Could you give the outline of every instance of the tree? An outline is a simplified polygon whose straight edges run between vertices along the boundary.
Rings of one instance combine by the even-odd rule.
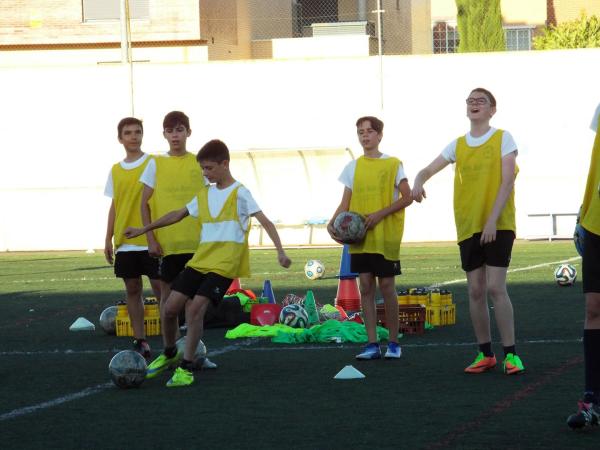
[[[505,36],[502,24],[502,20],[500,4],[500,0],[455,0],[457,8],[457,22],[460,41],[458,51],[463,52],[503,51],[506,49]]]
[[[594,15],[588,18],[583,11],[577,20],[562,23],[556,26],[545,27],[542,33],[533,39],[534,48],[538,50],[549,49],[564,49],[581,48],[600,47],[600,18]]]

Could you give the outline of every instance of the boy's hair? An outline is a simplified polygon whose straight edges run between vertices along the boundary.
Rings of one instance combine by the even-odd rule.
[[[141,120],[133,117],[127,117],[122,119],[121,119],[118,124],[118,138],[122,138],[122,132],[124,127],[128,125],[138,125],[141,127],[142,133],[143,135],[143,124]]]
[[[476,92],[482,93],[483,94],[487,97],[492,107],[496,107],[496,100],[492,93],[488,90],[484,88],[479,87],[472,90],[471,93]]]
[[[358,119],[356,123],[356,127],[358,128],[362,123],[366,121],[370,121],[371,127],[373,129],[378,133],[381,134],[383,131],[384,125],[383,121],[382,121],[376,117],[372,116],[363,116]]]
[[[217,139],[215,139],[208,142],[201,148],[197,154],[196,159],[199,162],[204,161],[208,161],[215,162],[220,164],[224,161],[229,161],[230,157],[229,150],[225,143]]]
[[[163,130],[169,128],[175,128],[179,125],[183,125],[189,132],[190,128],[190,124],[188,116],[184,113],[180,111],[172,111],[165,116],[163,122]]]

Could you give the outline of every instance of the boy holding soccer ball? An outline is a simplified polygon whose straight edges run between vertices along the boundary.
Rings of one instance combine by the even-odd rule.
[[[503,371],[506,375],[521,374],[525,369],[515,349],[515,341],[513,308],[506,287],[506,277],[516,230],[514,196],[514,183],[518,170],[516,163],[517,147],[510,133],[490,127],[490,121],[496,111],[496,99],[487,89],[475,88],[466,98],[466,114],[470,121],[470,131],[449,144],[437,158],[419,173],[415,179],[412,194],[415,201],[420,202],[426,197],[423,185],[430,178],[451,163],[455,163],[454,200],[454,213],[462,266],[467,276],[471,320],[479,347],[479,351],[474,361],[464,369],[466,373],[478,374],[493,369],[497,362],[491,347],[490,321],[487,294],[491,297],[504,351]]]
[[[404,209],[412,203],[410,188],[400,160],[380,152],[379,145],[383,136],[383,122],[376,117],[366,116],[358,119],[356,123],[358,139],[363,149],[364,154],[356,160],[347,164],[339,178],[344,186],[344,190],[341,202],[327,226],[327,230],[333,239],[340,242],[334,227],[334,221],[338,214],[345,211],[353,211],[366,216],[366,235],[361,242],[349,245],[351,272],[359,273],[360,292],[363,317],[368,338],[368,344],[356,358],[360,360],[380,359],[382,355],[377,338],[375,294],[377,282],[384,300],[386,322],[389,332],[389,339],[385,359],[400,359],[401,350],[398,344],[399,314],[395,281],[395,276],[401,274],[399,254],[404,224]]]
[[[114,265],[115,276],[123,279],[125,286],[127,307],[134,335],[134,349],[147,359],[151,357],[150,347],[145,338],[144,321],[143,287],[142,274],[148,277],[155,296],[160,299],[160,287],[158,271],[158,260],[149,256],[147,237],[126,238],[123,233],[128,226],[141,226],[142,220],[139,205],[142,193],[142,186],[138,180],[152,158],[141,150],[143,135],[143,124],[138,118],[128,117],[121,120],[118,125],[118,139],[125,149],[126,157],[111,168],[105,187],[105,195],[113,200],[109,210],[104,252],[107,262]]]
[[[148,366],[146,378],[153,378],[173,364],[181,362],[166,386],[171,387],[191,385],[194,380],[192,369],[195,351],[199,340],[202,336],[204,316],[211,301],[216,307],[235,278],[249,276],[249,257],[248,238],[251,217],[255,217],[263,227],[277,249],[277,257],[281,266],[287,268],[292,263],[284,251],[275,226],[263,213],[248,190],[233,178],[229,168],[230,159],[228,147],[220,140],[212,140],[202,147],[196,158],[205,176],[211,184],[207,189],[201,189],[185,207],[170,212],[142,228],[127,228],[125,236],[132,237],[177,223],[190,216],[200,224],[200,236],[195,253],[187,263],[185,268],[176,278],[171,287],[171,292],[164,306],[163,336],[164,352]],[[176,345],[177,322],[179,314],[184,309],[188,328],[183,356],[178,351]]]
[[[578,412],[568,417],[567,424],[574,429],[580,428],[590,425],[600,426],[600,131],[600,104],[594,116],[591,127],[596,133],[584,197],[583,204],[580,211],[580,224],[584,229],[582,260],[583,272],[583,289],[585,296],[585,318],[583,336],[585,386],[583,397],[579,404]]]

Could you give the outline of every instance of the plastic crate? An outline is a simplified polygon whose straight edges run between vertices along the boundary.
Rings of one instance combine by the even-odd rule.
[[[161,334],[160,323],[160,316],[150,316],[144,318],[144,327],[146,336],[153,336]],[[134,336],[129,317],[121,317],[117,316],[115,321],[116,335],[119,336]]]
[[[427,307],[427,320],[431,325],[438,326],[451,325],[456,323],[455,305],[453,304],[451,305],[445,305],[435,306],[431,305]]]
[[[424,305],[399,305],[399,332],[406,334],[423,334],[425,330],[426,308]],[[385,310],[384,305],[377,305],[376,311],[377,313],[377,320],[381,325],[385,326]]]

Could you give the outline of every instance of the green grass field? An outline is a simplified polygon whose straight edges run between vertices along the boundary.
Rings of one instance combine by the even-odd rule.
[[[403,275],[397,278],[398,289],[444,283],[453,293],[457,311],[457,324],[401,338],[403,357],[397,361],[354,361],[359,345],[331,344],[277,345],[265,339],[225,340],[225,329],[209,329],[203,339],[218,370],[198,373],[194,386],[178,389],[166,389],[167,374],[145,382],[140,389],[121,390],[113,386],[107,372],[108,361],[118,350],[130,348],[130,338],[107,336],[98,325],[100,311],[124,297],[122,285],[99,253],[68,252],[0,254],[0,447],[5,448],[117,449],[134,448],[279,449],[436,448],[598,449],[600,442],[600,429],[574,433],[565,426],[565,417],[573,411],[583,386],[582,349],[583,301],[580,280],[571,288],[560,288],[553,282],[553,271],[558,262],[568,260],[579,270],[580,261],[571,242],[516,242],[509,277],[509,290],[515,309],[518,350],[528,370],[523,376],[507,377],[499,370],[480,375],[466,375],[462,371],[475,355],[476,347],[470,322],[464,278],[456,244],[411,244],[403,246],[402,265]],[[252,278],[242,280],[242,286],[260,293],[264,280],[270,278],[277,299],[289,293],[302,295],[311,288],[319,303],[333,303],[338,280],[307,281],[302,272],[306,259],[322,259],[330,275],[338,272],[340,248],[290,250],[293,265],[287,272],[279,268],[273,250],[251,251]],[[363,380],[334,380],[332,376],[349,363],[367,375]],[[69,332],[68,326],[80,315],[97,324],[94,332]],[[494,350],[501,356],[502,350],[493,324]],[[155,352],[163,347],[158,336],[149,339]]]

